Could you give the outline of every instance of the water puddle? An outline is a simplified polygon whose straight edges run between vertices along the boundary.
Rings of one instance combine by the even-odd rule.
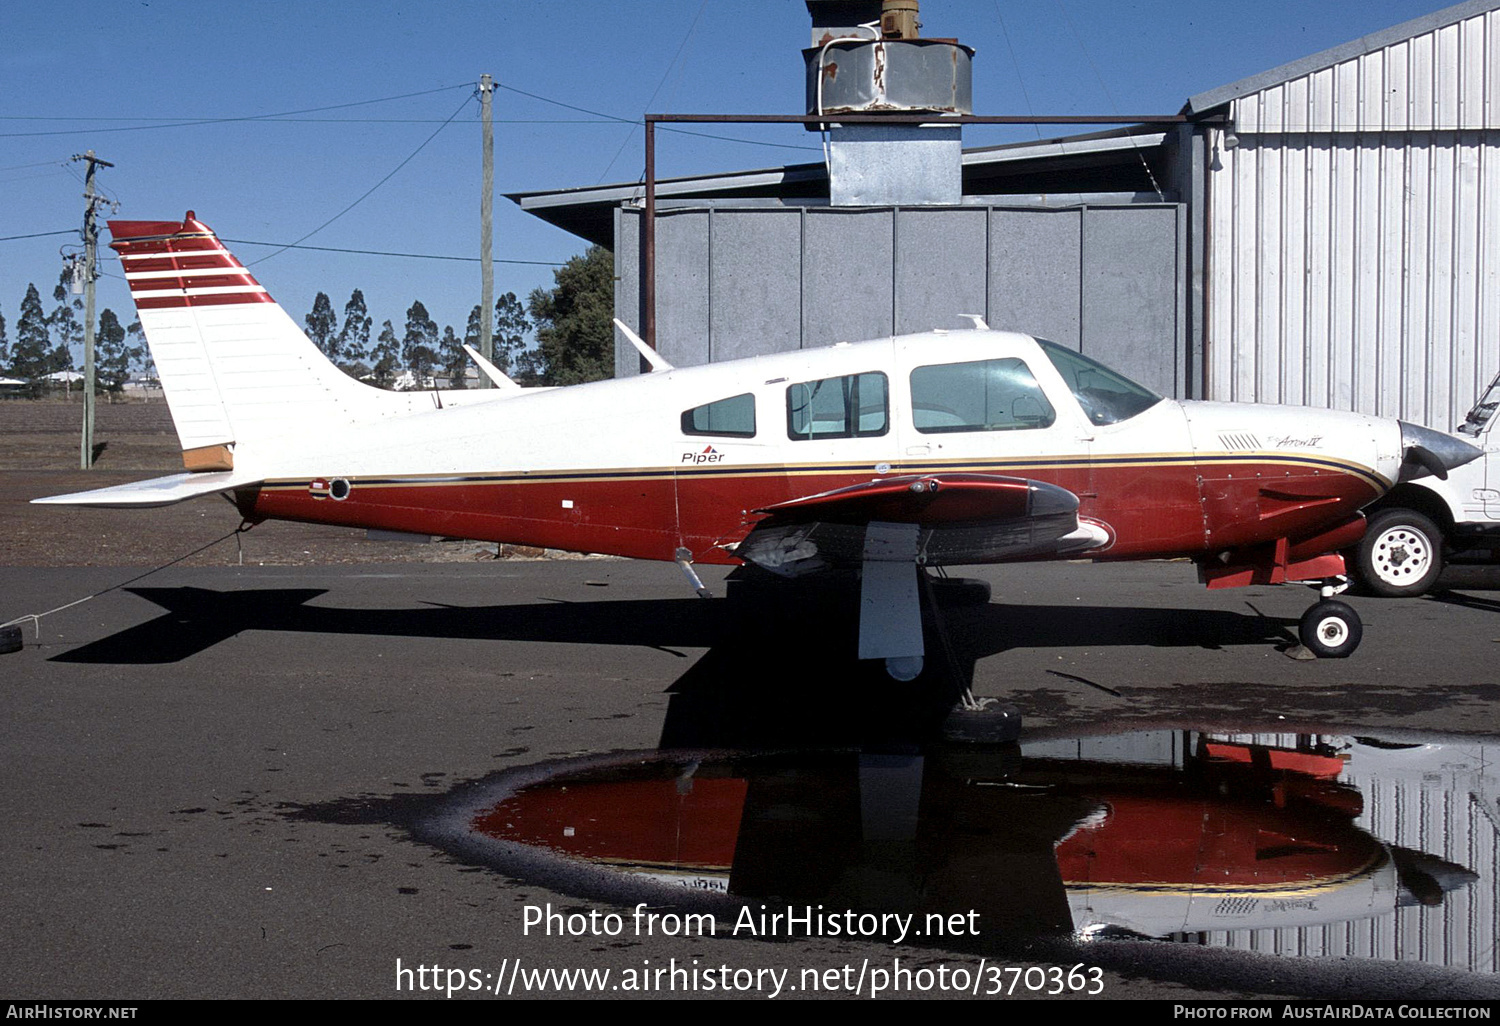
[[[1173,729],[1077,738],[1042,738],[1011,746],[950,745],[909,752],[647,753],[566,761],[504,773],[446,797],[440,814],[417,826],[418,835],[471,859],[557,889],[630,907],[643,900],[654,909],[707,909],[728,920],[794,910],[803,934],[887,936],[904,922],[916,942],[977,951],[1032,941],[1076,942],[1129,938],[1306,957],[1400,959],[1481,974],[1499,973],[1500,743],[1475,741],[1434,743],[1333,734],[1225,734]]]

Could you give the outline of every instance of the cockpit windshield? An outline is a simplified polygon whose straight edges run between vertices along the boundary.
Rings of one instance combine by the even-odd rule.
[[[1162,397],[1092,359],[1050,341],[1037,339],[1042,349],[1070,389],[1089,420],[1096,425],[1108,425],[1125,421],[1157,404]]]
[[[1494,415],[1497,408],[1500,404],[1500,377],[1497,377],[1490,385],[1467,415],[1464,423],[1458,426],[1457,432],[1476,437],[1481,433]]]

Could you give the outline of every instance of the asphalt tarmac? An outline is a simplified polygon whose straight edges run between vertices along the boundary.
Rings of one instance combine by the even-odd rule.
[[[512,875],[418,836],[411,824],[442,797],[502,771],[553,760],[669,748],[769,748],[828,743],[916,749],[940,732],[954,680],[1000,703],[967,722],[978,735],[1012,725],[1051,736],[1151,727],[1493,739],[1500,735],[1500,572],[1451,572],[1439,594],[1416,600],[1351,599],[1364,619],[1364,645],[1348,660],[1294,659],[1296,621],[1314,594],[1298,586],[1205,592],[1187,564],[1037,564],[965,571],[992,583],[988,604],[943,597],[942,631],[929,624],[930,675],[900,687],[849,664],[850,627],[833,596],[730,591],[721,572],[703,573],[716,599],[697,599],[674,566],[594,559],[471,564],[173,568],[44,618],[21,652],[0,656],[1,792],[0,994],[8,998],[442,997],[446,985],[532,969],[585,967],[624,972],[691,962],[766,973],[892,964],[975,965],[983,954],[961,946],[899,947],[878,939],[622,935],[548,936],[524,929],[528,907],[583,914],[630,911],[562,880]],[[1495,976],[1383,963],[1324,962],[1127,941],[1095,947],[1104,997],[1500,995]],[[92,568],[0,568],[0,620],[52,608],[121,583],[139,570]],[[1058,949],[1010,945],[1006,966],[1056,965]],[[767,995],[768,976],[740,996]]]

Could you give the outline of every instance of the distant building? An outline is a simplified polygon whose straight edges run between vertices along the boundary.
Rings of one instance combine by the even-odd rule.
[[[1183,125],[1139,126],[1012,145],[962,150],[954,128],[878,127],[874,138],[834,128],[829,161],[670,179],[658,182],[657,346],[679,366],[955,325],[963,314],[1058,341],[1096,356],[1164,393],[1179,397],[1295,403],[1363,411],[1451,429],[1500,366],[1500,28],[1500,0],[1469,1],[1188,99]],[[520,207],[615,253],[617,315],[639,327],[641,185],[627,184],[512,194]],[[813,92],[821,61],[842,61],[857,87],[860,50],[939,41],[827,42],[880,15],[879,0],[807,0],[815,43],[808,51],[810,111],[859,110],[858,97],[837,108]],[[638,373],[635,351],[618,339],[616,373]]]

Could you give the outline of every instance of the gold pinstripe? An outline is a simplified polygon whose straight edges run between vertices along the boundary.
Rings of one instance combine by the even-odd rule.
[[[935,473],[968,467],[973,472],[1023,476],[1038,471],[1155,467],[1174,464],[1202,467],[1236,466],[1248,463],[1346,471],[1385,491],[1393,485],[1390,480],[1357,462],[1331,457],[1300,457],[1268,452],[1239,452],[1212,456],[1191,453],[1125,454],[1119,457],[1102,456],[1097,458],[1045,456],[1019,458],[1012,464],[979,457],[915,461],[890,462],[891,473]],[[589,483],[646,482],[696,476],[730,479],[781,476],[795,477],[869,473],[873,466],[867,461],[798,466],[772,463],[744,465],[729,472],[721,464],[712,468],[689,466],[530,471],[497,471],[488,473],[429,476],[419,475],[368,475],[379,482],[370,486],[385,488],[502,485],[519,485],[537,483]],[[309,479],[270,479],[261,487],[273,491],[306,489]]]

